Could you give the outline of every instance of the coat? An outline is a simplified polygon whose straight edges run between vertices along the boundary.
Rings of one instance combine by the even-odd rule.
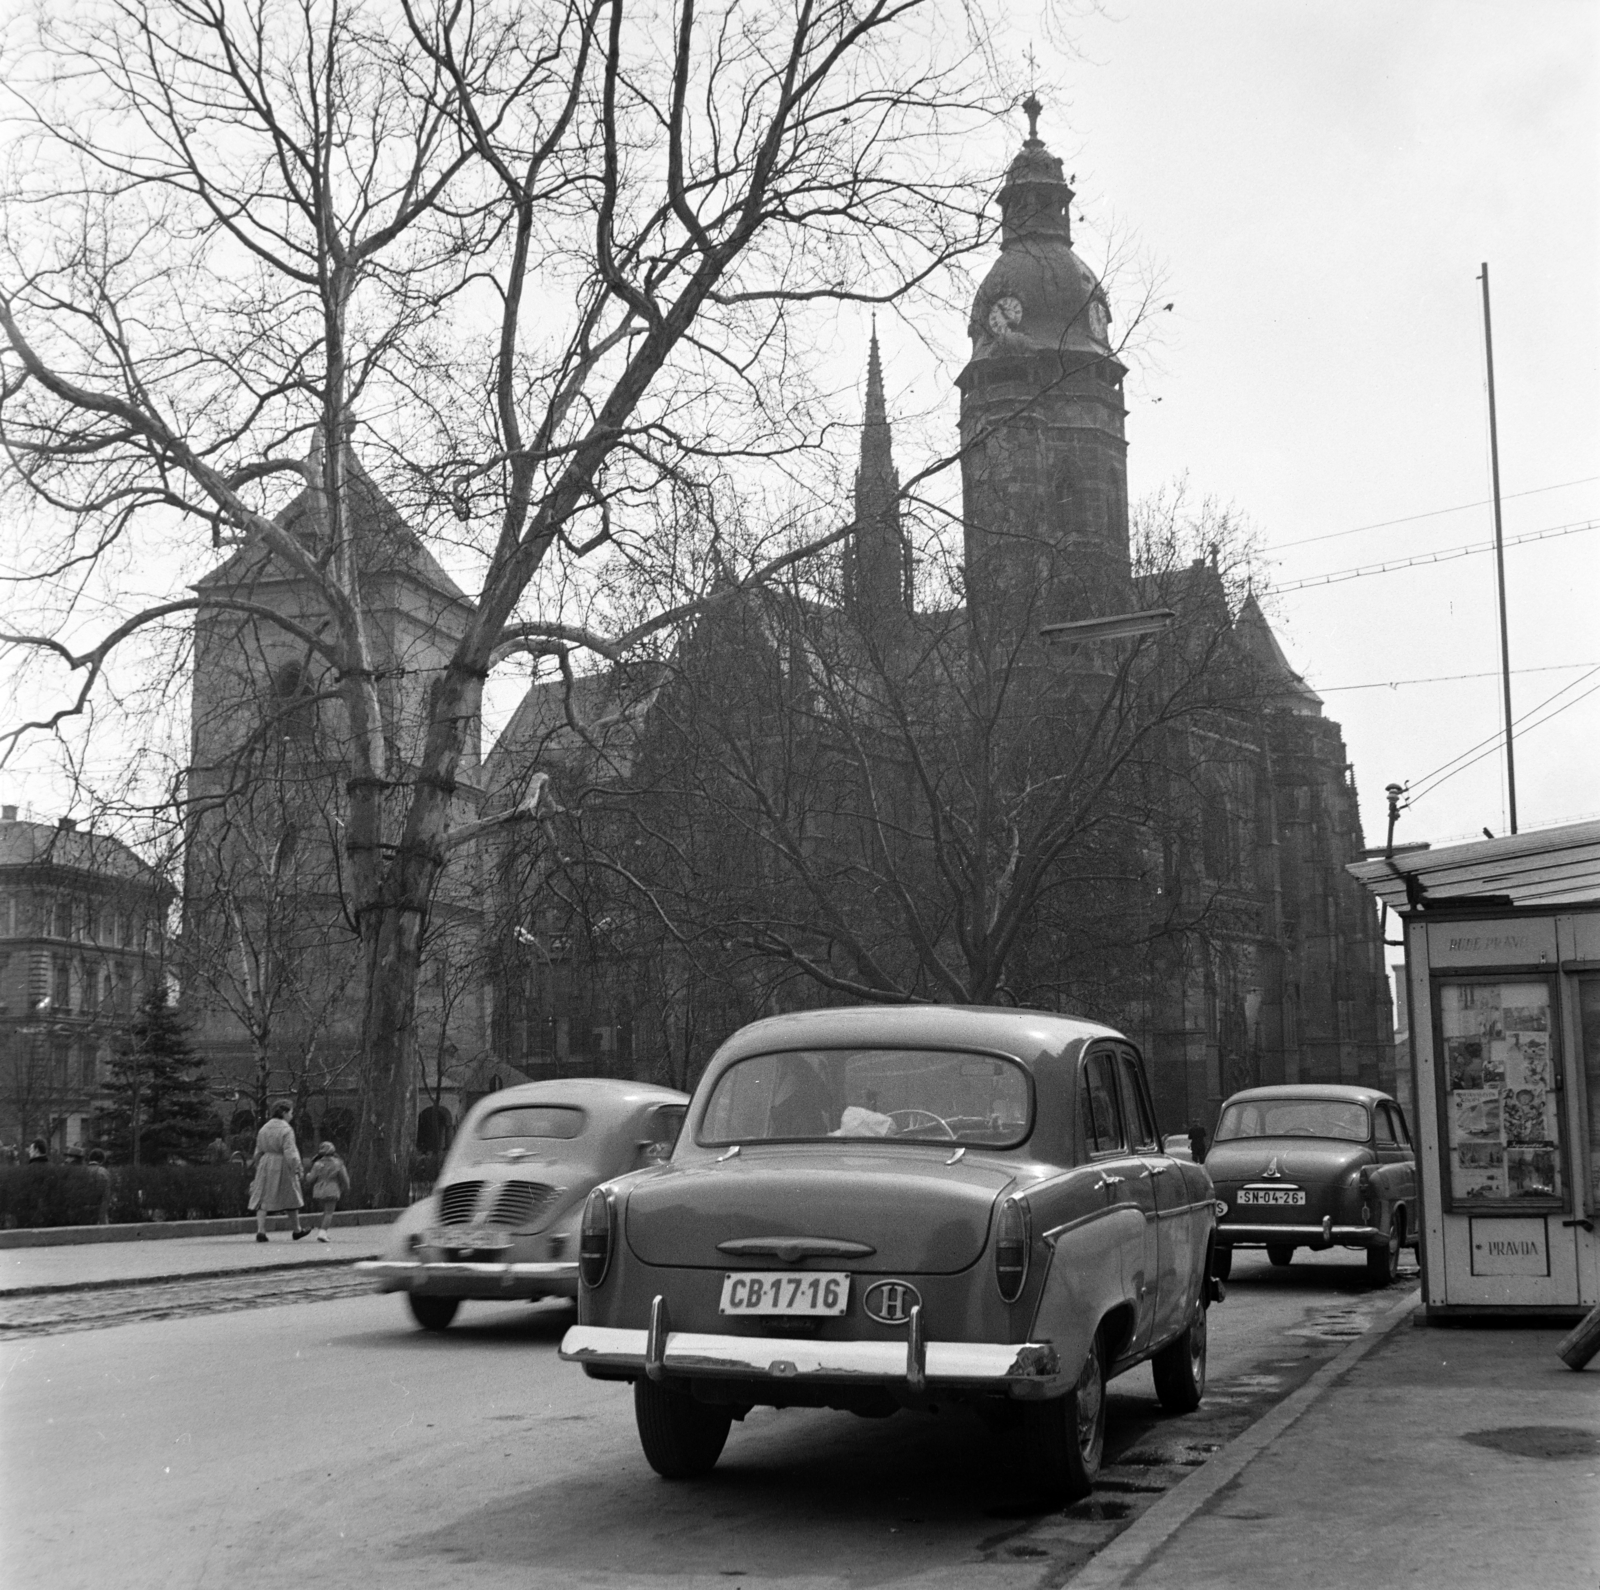
[[[250,1210],[262,1209],[270,1213],[298,1209],[303,1206],[304,1200],[300,1188],[302,1166],[293,1130],[285,1119],[275,1117],[263,1125],[258,1132],[254,1154],[255,1172],[248,1203]]]
[[[319,1200],[326,1198],[338,1198],[349,1191],[350,1181],[347,1169],[338,1155],[319,1155],[306,1170],[306,1178],[310,1184],[313,1197]]]

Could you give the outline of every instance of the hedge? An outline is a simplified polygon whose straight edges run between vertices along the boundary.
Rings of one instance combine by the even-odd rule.
[[[235,1164],[212,1165],[110,1166],[112,1186],[110,1220],[118,1223],[245,1216],[251,1177],[248,1167]],[[6,1229],[95,1224],[98,1219],[100,1183],[87,1169],[71,1165],[19,1166],[0,1167],[0,1226]]]

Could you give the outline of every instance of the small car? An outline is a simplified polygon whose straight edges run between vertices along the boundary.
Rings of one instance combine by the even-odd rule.
[[[354,1266],[383,1292],[402,1291],[416,1323],[429,1330],[446,1330],[464,1299],[508,1300],[577,1295],[577,1229],[585,1199],[599,1182],[668,1157],[682,1124],[689,1096],[660,1086],[612,1079],[569,1079],[516,1085],[492,1093],[470,1108],[450,1148],[433,1191],[406,1210],[393,1226],[383,1258]]]
[[[1327,1083],[1258,1087],[1238,1092],[1224,1102],[1206,1162],[1223,1208],[1217,1231],[1218,1275],[1228,1277],[1234,1248],[1264,1247],[1273,1266],[1288,1266],[1297,1247],[1325,1249],[1338,1245],[1365,1250],[1369,1280],[1384,1287],[1396,1278],[1401,1247],[1418,1244],[1415,1154],[1401,1107],[1388,1095],[1369,1088]]]
[[[714,1467],[734,1422],[755,1406],[828,1408],[873,1417],[965,1400],[1016,1441],[1038,1493],[1062,1501],[1087,1494],[1103,1457],[1107,1379],[1148,1360],[1162,1404],[1179,1413],[1197,1408],[1204,1393],[1208,1305],[1222,1290],[1211,1278],[1215,1196],[1206,1171],[1163,1150],[1139,1051],[1114,1029],[1059,1015],[1011,1008],[923,1007],[827,1009],[772,1017],[739,1030],[709,1061],[670,1162],[597,1187],[582,1214],[578,1322],[566,1333],[560,1354],[596,1379],[630,1381],[644,1457],[665,1478],[699,1476]]]

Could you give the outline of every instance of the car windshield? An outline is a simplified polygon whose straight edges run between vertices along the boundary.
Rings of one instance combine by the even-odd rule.
[[[892,1139],[1007,1147],[1023,1142],[1031,1129],[1032,1101],[1029,1074],[1014,1060],[958,1051],[871,1048],[793,1051],[753,1056],[731,1065],[717,1080],[699,1126],[699,1141],[706,1146],[758,1140]]]
[[[490,1140],[513,1138],[570,1139],[578,1137],[585,1128],[586,1112],[574,1106],[552,1105],[521,1105],[494,1110],[479,1120],[476,1136]]]
[[[1364,1142],[1370,1137],[1367,1108],[1358,1102],[1327,1099],[1286,1099],[1263,1098],[1229,1104],[1223,1112],[1216,1133],[1216,1142],[1260,1137],[1305,1136]]]

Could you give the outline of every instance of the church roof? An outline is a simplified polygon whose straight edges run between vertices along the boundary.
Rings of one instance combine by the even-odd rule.
[[[1246,598],[1235,621],[1234,632],[1244,651],[1262,668],[1271,706],[1304,716],[1321,716],[1323,700],[1291,666],[1253,593]]]
[[[969,322],[973,362],[1045,352],[1110,357],[1108,301],[1095,273],[1076,255],[1071,242],[1070,209],[1074,196],[1060,161],[1037,136],[1038,100],[1030,96],[1024,107],[1030,116],[1030,134],[1008,169],[998,200],[1002,214],[1002,253],[977,290]]]
[[[352,448],[345,447],[345,503],[360,570],[369,574],[404,574],[453,601],[470,605],[466,595],[428,550],[401,513],[366,472]],[[265,577],[294,578],[293,571],[272,566],[271,552],[257,540],[238,549],[226,562],[196,582],[200,589],[219,589],[247,584]],[[317,547],[326,539],[320,489],[307,486],[278,514],[276,522],[310,547]]]

